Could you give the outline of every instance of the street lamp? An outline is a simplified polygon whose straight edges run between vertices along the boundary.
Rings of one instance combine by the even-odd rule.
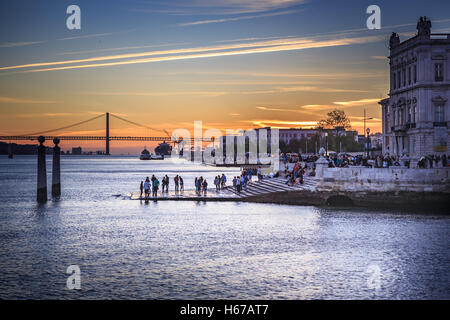
[[[326,142],[326,156],[328,156],[328,132],[325,132]]]
[[[364,115],[363,119],[364,125],[364,129],[363,133],[365,134],[366,130],[366,120],[371,120],[374,118],[370,117],[366,117],[366,109],[364,109]],[[364,149],[366,149],[366,145],[365,144]],[[367,153],[368,155],[368,150]],[[367,141],[366,142],[367,144]]]
[[[366,142],[367,146],[366,145],[367,151],[367,157],[369,157],[369,140],[370,128],[367,128],[366,133],[367,131],[367,138]]]

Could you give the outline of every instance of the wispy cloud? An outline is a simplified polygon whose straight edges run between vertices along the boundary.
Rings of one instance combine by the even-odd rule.
[[[299,108],[310,110],[323,110],[335,108],[337,106],[329,105],[320,105],[315,104],[311,105],[304,105]]]
[[[368,36],[366,37],[346,37],[338,39],[308,38],[293,38],[262,41],[216,46],[178,49],[168,50],[105,56],[83,59],[35,63],[12,66],[1,67],[0,70],[4,70],[28,68],[51,67],[51,68],[36,69],[23,71],[24,72],[37,72],[63,70],[93,68],[135,64],[156,62],[218,57],[253,54],[258,53],[277,52],[339,46],[367,43],[384,40],[384,36]],[[72,66],[52,67],[59,65],[64,65],[66,64],[77,64]],[[102,62],[108,60],[122,60],[124,61],[107,62]],[[101,62],[103,63],[91,63],[93,62]]]
[[[8,48],[25,46],[38,44],[46,42],[44,41],[29,41],[27,42],[10,42],[2,43],[0,44],[0,48]]]
[[[75,113],[31,113],[29,114],[19,114],[15,115],[16,117],[21,118],[39,118],[46,117],[44,118],[55,117],[63,117],[76,116],[81,114]]]
[[[142,97],[149,96],[172,96],[185,95],[208,96],[208,97],[221,96],[229,93],[228,92],[220,91],[183,91],[172,91],[170,92],[88,92],[87,94],[95,95],[116,96],[144,96]]]
[[[215,23],[220,23],[236,21],[254,19],[268,17],[276,16],[285,15],[291,14],[299,12],[299,10],[289,10],[287,11],[275,12],[256,15],[235,17],[216,19],[206,20],[202,20],[184,23],[180,23],[176,25],[179,26],[184,27],[189,26],[208,24]]]
[[[262,120],[247,120],[244,122],[249,122],[256,126],[263,127],[281,128],[288,127],[296,126],[299,127],[314,127],[317,125],[317,121],[293,121],[273,120],[269,120],[266,119]]]
[[[257,109],[267,111],[287,112],[297,112],[295,113],[302,112],[299,110],[292,109],[278,108],[266,107],[262,106],[258,106]]]
[[[56,103],[56,101],[36,100],[32,100],[19,98],[5,97],[1,97],[0,95],[0,103],[13,104],[51,104]]]
[[[117,32],[111,32],[107,33],[101,33],[84,35],[69,37],[61,38],[56,40],[62,41],[78,39],[93,38],[108,36],[110,35],[117,34]]]
[[[364,93],[369,91],[364,90],[350,89],[330,88],[324,87],[304,86],[295,86],[293,87],[288,87],[280,88],[278,89],[282,92],[315,92],[334,93],[347,92],[360,93]]]
[[[161,13],[177,15],[206,15],[219,15],[240,14],[261,12],[287,8],[307,2],[307,0],[207,0],[189,0],[187,1],[173,2],[167,1],[160,3],[166,7],[164,8],[155,9],[151,7],[143,6],[131,9],[132,11],[152,13]]]
[[[75,54],[94,53],[100,52],[117,51],[121,51],[139,49],[151,48],[164,47],[182,45],[187,44],[185,43],[168,43],[166,44],[151,45],[137,46],[119,47],[113,48],[109,48],[90,50],[76,51],[64,52],[55,54],[58,55],[71,55]]]
[[[334,102],[334,104],[344,106],[360,106],[369,104],[373,104],[377,103],[382,99],[378,98],[366,98],[368,99],[363,99],[351,101],[338,102]]]
[[[372,56],[369,58],[376,60],[387,60],[387,57],[385,56]]]

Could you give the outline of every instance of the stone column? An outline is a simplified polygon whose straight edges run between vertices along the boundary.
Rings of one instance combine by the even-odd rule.
[[[315,163],[316,167],[316,177],[322,179],[323,179],[323,174],[324,168],[327,168],[329,163],[327,159],[324,158],[325,150],[322,146],[319,151],[320,157]]]
[[[60,147],[57,145],[60,143],[60,139],[54,137],[53,141],[55,145],[53,149],[53,157],[52,178],[52,196],[57,197],[61,196],[61,191],[60,170]]]
[[[47,201],[47,186],[46,163],[46,149],[43,144],[45,141],[45,137],[41,136],[38,139],[40,144],[38,147],[38,161],[37,184],[37,200],[39,203],[43,203]]]

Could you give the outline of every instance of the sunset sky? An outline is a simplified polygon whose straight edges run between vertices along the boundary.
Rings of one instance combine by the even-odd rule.
[[[381,130],[381,112],[377,102],[388,94],[388,40],[392,31],[398,32],[402,40],[415,35],[417,18],[423,14],[431,18],[434,33],[450,32],[450,1],[401,0],[397,1],[333,0],[252,0],[106,1],[29,1],[15,0],[0,2],[0,109],[0,135],[22,134],[48,130],[84,120],[107,111],[153,128],[171,131],[176,128],[192,129],[194,120],[202,120],[205,128],[231,129],[265,127],[311,127],[334,108],[343,109],[349,115],[353,128],[362,131],[363,108],[367,108],[368,124],[373,133]],[[81,7],[81,30],[67,30],[66,25],[66,7],[75,3]],[[366,8],[373,3],[381,7],[382,30],[368,30]],[[125,123],[113,122],[113,133],[130,135],[157,134]],[[94,123],[68,131],[64,134],[104,134],[103,122]]]

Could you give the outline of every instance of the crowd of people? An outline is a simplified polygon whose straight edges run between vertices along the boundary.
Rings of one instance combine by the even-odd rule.
[[[446,155],[429,155],[420,157],[416,164],[412,164],[411,157],[407,154],[402,156],[384,155],[373,155],[369,156],[365,155],[338,154],[334,153],[333,154],[325,156],[329,163],[329,167],[338,167],[361,166],[379,168],[388,168],[394,166],[403,166],[409,168],[415,167],[420,168],[446,167],[448,164]],[[320,155],[297,155],[293,156],[285,154],[282,154],[280,158],[284,164],[302,162],[308,163],[313,165],[319,159]]]
[[[208,184],[206,178],[205,180],[202,176],[198,178],[196,176],[194,181],[196,194],[200,196],[202,194],[206,196],[207,194],[207,190]]]
[[[146,199],[149,197],[151,192],[152,197],[157,197],[160,184],[162,188],[161,193],[168,193],[169,189],[170,180],[167,174],[162,178],[160,183],[159,179],[152,175],[152,178],[146,177],[145,181],[141,181],[140,186],[140,195],[141,199],[144,195]],[[175,186],[175,192],[184,191],[184,182],[182,176],[177,175],[173,178]]]
[[[226,186],[227,179],[225,175],[224,174],[220,175],[222,176],[218,175],[214,178],[214,184],[216,188],[216,191],[219,191],[225,188]]]

